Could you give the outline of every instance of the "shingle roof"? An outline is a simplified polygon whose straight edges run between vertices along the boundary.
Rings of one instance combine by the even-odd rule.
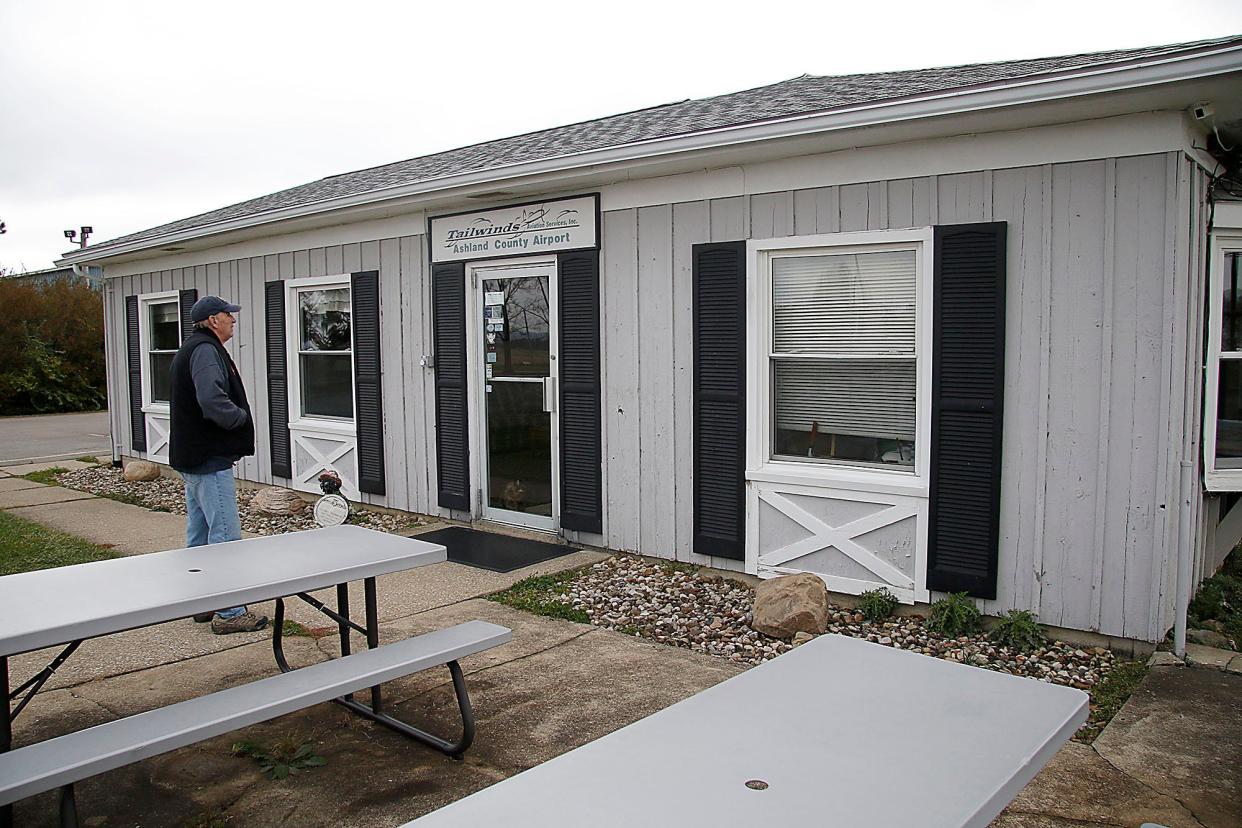
[[[915,70],[835,76],[802,76],[758,88],[696,100],[687,100],[593,120],[509,137],[371,168],[340,174],[96,244],[87,249],[104,254],[110,248],[268,212],[469,173],[634,143],[829,111],[864,104],[895,101],[936,92],[1000,85],[1034,76],[1048,76],[1112,64],[1124,64],[1178,52],[1208,49],[1242,39],[1236,36],[1180,44],[1044,58]]]

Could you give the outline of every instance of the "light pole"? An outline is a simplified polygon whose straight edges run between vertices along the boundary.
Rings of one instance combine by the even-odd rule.
[[[82,226],[80,229],[81,237],[78,243],[80,248],[85,248],[89,237],[93,232],[93,227],[89,226]],[[80,231],[70,229],[64,231],[64,236],[73,241]]]

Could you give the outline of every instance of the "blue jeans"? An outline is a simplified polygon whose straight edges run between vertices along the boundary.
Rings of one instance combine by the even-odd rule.
[[[232,467],[220,471],[203,474],[184,474],[187,515],[186,543],[188,548],[241,539],[241,529]],[[245,606],[220,610],[217,614],[223,618],[233,618],[246,612]]]

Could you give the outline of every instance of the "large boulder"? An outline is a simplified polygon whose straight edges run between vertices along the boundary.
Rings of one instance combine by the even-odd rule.
[[[124,466],[123,473],[124,479],[129,482],[144,482],[156,480],[161,476],[161,470],[157,464],[143,460],[131,460]]]
[[[260,490],[251,501],[251,509],[264,514],[275,515],[289,515],[301,513],[306,507],[306,502],[296,493],[288,489],[277,487],[271,487]]]
[[[752,627],[763,634],[788,640],[800,632],[820,634],[826,631],[828,618],[827,591],[823,580],[814,574],[803,573],[765,580],[760,583],[756,590],[752,616]]]

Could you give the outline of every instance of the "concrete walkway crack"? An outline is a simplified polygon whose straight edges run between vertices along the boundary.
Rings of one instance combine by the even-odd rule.
[[[1091,748],[1092,752],[1110,767],[1142,787],[1147,789],[1158,795],[1176,803],[1194,820],[1195,824],[1204,828],[1209,828],[1198,816],[1190,806],[1173,794],[1162,790],[1138,778],[1115,763],[1102,753],[1092,743]]]

